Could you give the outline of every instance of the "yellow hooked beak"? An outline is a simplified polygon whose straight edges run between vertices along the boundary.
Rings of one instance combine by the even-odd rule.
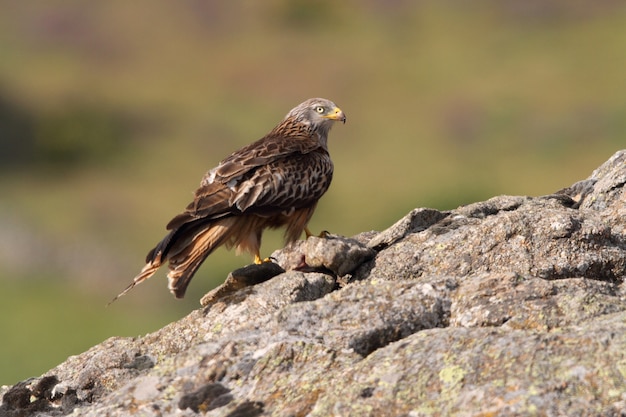
[[[345,115],[341,109],[337,107],[336,107],[327,115],[323,117],[333,120],[340,121],[345,124],[346,120],[346,116]]]

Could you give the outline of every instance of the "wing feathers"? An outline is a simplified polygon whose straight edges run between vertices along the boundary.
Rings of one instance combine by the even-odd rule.
[[[306,155],[289,155],[276,159],[272,163],[251,169],[243,177],[231,178],[226,182],[216,176],[212,182],[202,186],[196,191],[194,201],[188,205],[185,211],[172,219],[166,226],[168,230],[172,230],[192,221],[202,219],[216,219],[243,213],[252,208],[256,212],[281,211],[290,207],[298,208],[306,206],[318,200],[329,187],[333,172],[333,165],[327,152],[321,149]]]
[[[184,212],[174,217],[166,226],[167,230],[172,230],[182,226],[186,223],[201,219],[214,219],[222,217],[232,213],[232,209],[229,201],[233,193],[230,189],[219,183],[215,183],[201,187],[196,191],[194,201],[189,204]]]
[[[320,149],[320,142],[315,133],[309,131],[308,126],[298,125],[294,127],[290,121],[283,121],[267,135],[261,139],[235,152],[220,162],[218,166],[207,173],[203,180],[203,184],[210,182],[209,178],[225,183],[236,177],[240,177],[258,167],[264,166],[293,154],[306,154]],[[284,140],[287,135],[291,140]]]

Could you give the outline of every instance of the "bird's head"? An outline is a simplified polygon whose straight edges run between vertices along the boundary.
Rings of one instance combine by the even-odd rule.
[[[321,98],[312,98],[305,101],[294,108],[286,115],[285,119],[294,119],[299,122],[307,124],[314,130],[327,133],[333,122],[337,121],[346,122],[346,117],[342,110],[329,100]]]

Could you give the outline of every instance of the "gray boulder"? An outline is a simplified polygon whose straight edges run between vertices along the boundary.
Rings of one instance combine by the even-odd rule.
[[[153,415],[260,416],[626,416],[626,302],[624,280],[626,273],[626,151],[619,151],[585,180],[545,197],[502,196],[449,211],[417,208],[385,231],[364,233],[352,238],[331,235],[299,242],[273,254],[275,264],[243,268],[230,274],[224,285],[203,298],[204,307],[152,334],[137,338],[112,338],[68,360],[43,375],[4,389],[0,416],[52,415],[99,416]]]

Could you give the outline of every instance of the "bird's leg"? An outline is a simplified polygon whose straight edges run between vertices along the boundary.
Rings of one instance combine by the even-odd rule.
[[[262,229],[256,231],[254,251],[254,264],[258,264],[257,265],[261,264],[265,262],[271,262],[271,258],[264,258],[266,259],[261,258],[260,253],[260,246],[262,234]]]
[[[263,261],[260,256],[260,252],[259,254],[257,250],[257,253],[254,254],[254,264],[258,264],[256,265],[263,263]]]

